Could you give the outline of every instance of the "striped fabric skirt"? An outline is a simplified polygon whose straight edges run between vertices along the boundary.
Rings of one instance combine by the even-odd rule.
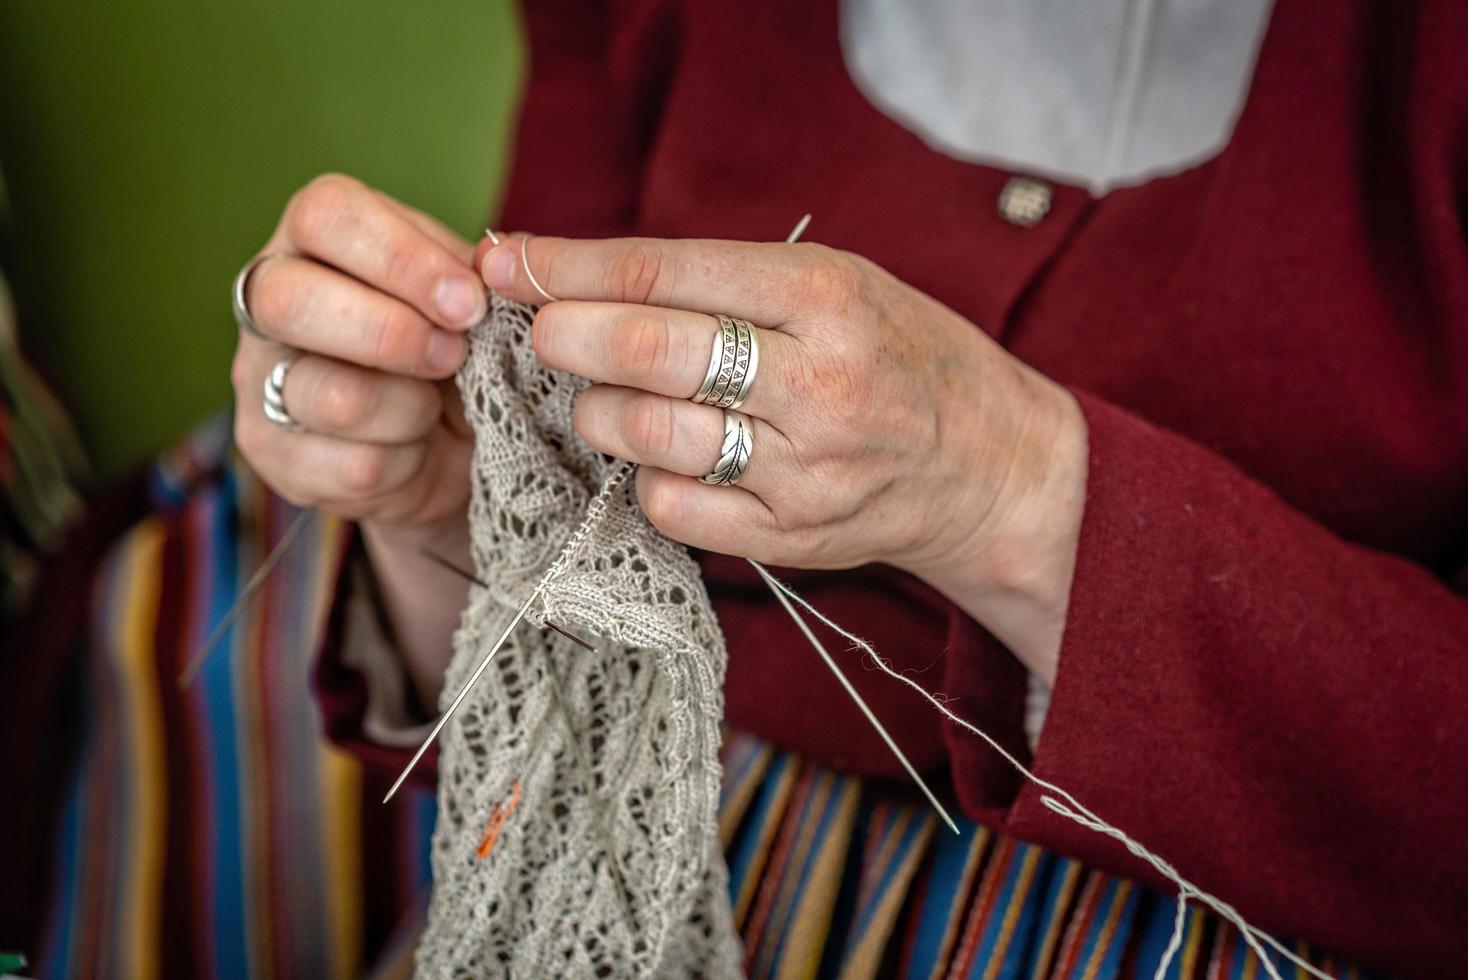
[[[96,576],[85,680],[85,730],[57,827],[48,937],[31,955],[36,975],[47,977],[405,977],[426,907],[434,801],[412,790],[380,806],[387,779],[325,742],[310,686],[311,663],[341,560],[343,528],[330,518],[315,518],[191,687],[179,689],[180,670],[296,514],[229,455],[229,425],[221,422],[164,457],[155,468],[153,512],[118,543]],[[1087,978],[1152,975],[1174,925],[1174,900],[969,822],[953,836],[922,805],[804,761],[747,735],[728,733],[719,829],[730,869],[730,896],[752,977]],[[1230,925],[1191,907],[1184,942],[1169,978],[1262,977],[1262,966]],[[1335,976],[1367,975],[1299,943],[1295,950]]]

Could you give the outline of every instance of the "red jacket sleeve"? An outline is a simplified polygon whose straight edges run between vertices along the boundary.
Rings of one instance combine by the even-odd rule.
[[[1255,925],[1379,962],[1431,972],[1462,963],[1468,941],[1468,702],[1468,602],[1422,566],[1342,540],[1209,451],[1095,398],[1077,393],[1090,427],[1090,475],[1077,564],[1055,690],[1035,758],[1037,772],[1174,864],[1187,879],[1235,904]],[[1043,808],[1036,786],[1026,785],[1007,815],[1010,832],[1106,868],[1154,882],[1158,878],[1115,844]],[[994,762],[975,738],[951,737],[959,790]]]

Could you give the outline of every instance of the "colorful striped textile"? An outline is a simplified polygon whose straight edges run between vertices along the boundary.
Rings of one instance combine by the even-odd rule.
[[[190,689],[178,690],[180,669],[295,514],[228,455],[228,426],[221,423],[171,453],[154,469],[155,512],[121,541],[97,574],[87,686],[88,726],[60,828],[50,940],[38,959],[44,977],[407,977],[426,908],[434,802],[415,790],[379,806],[389,774],[371,773],[324,741],[308,675],[342,556],[343,527],[318,515]],[[922,980],[1084,980],[1153,975],[1174,924],[1174,900],[972,823],[951,835],[919,801],[815,766],[748,735],[727,733],[719,826],[730,870],[730,895],[751,978],[913,977]],[[1230,926],[1193,907],[1170,979],[1217,980],[1265,976],[1260,963]],[[1295,950],[1340,977],[1368,976],[1300,945]]]
[[[47,977],[359,977],[429,885],[428,843],[435,812],[430,795],[416,791],[382,808],[382,792],[354,758],[326,744],[310,689],[310,664],[332,593],[344,537],[338,521],[317,516],[187,691],[177,685],[182,668],[296,513],[227,455],[230,427],[221,421],[168,455],[154,470],[155,511],[121,540],[97,572],[85,686],[87,728],[58,833],[49,940],[36,960]]]
[[[1079,980],[1153,976],[1172,931],[1176,900],[964,820],[957,837],[941,826],[923,801],[894,797],[856,779],[820,769],[746,735],[731,732],[725,743],[721,830],[727,849],[736,922],[745,942],[745,967],[752,978],[860,978],[897,976],[922,980]],[[1178,980],[1229,980],[1267,976],[1258,959],[1231,926],[1195,907],[1189,909],[1183,946],[1167,975]],[[1293,952],[1339,977],[1372,977],[1297,943]],[[1275,958],[1282,977],[1306,976],[1281,957]]]

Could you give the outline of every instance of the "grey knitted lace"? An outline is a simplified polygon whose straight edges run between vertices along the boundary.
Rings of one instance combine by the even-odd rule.
[[[596,643],[594,654],[528,620],[517,628],[443,734],[439,766],[439,817],[433,843],[434,893],[416,964],[425,977],[558,977],[737,976],[740,956],[726,893],[727,873],[716,833],[725,643],[696,566],[685,550],[652,529],[633,499],[628,464],[611,462],[575,437],[571,422],[572,400],[586,382],[540,367],[528,342],[533,309],[494,297],[489,318],[471,333],[469,357],[457,380],[476,439],[470,521],[475,566],[487,589],[476,588],[460,623],[444,695],[450,699],[544,575],[549,577],[529,619],[547,617]],[[496,809],[509,814],[485,857],[478,856]],[[579,539],[558,563],[574,531]]]

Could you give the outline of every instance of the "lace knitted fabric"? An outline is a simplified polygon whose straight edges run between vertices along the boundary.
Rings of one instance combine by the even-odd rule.
[[[475,566],[487,589],[475,588],[461,622],[444,689],[447,704],[541,579],[544,589],[527,619],[549,619],[596,643],[594,654],[528,620],[517,627],[443,734],[439,766],[439,816],[433,844],[434,895],[416,963],[420,977],[737,976],[740,953],[726,894],[727,873],[716,833],[725,643],[695,564],[683,548],[653,530],[632,498],[630,465],[608,461],[572,433],[571,403],[585,382],[540,367],[529,344],[532,309],[494,296],[488,320],[471,332],[469,357],[457,380],[476,439],[470,521]]]

